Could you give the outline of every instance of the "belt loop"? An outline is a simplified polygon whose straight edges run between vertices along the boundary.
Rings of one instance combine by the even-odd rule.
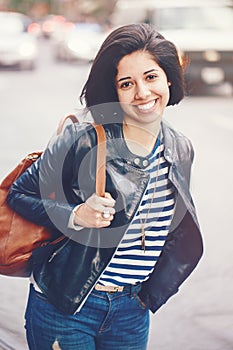
[[[134,297],[135,291],[135,287],[136,286],[132,285],[130,287],[130,298],[132,299]]]
[[[130,297],[132,298],[138,294],[141,289],[141,283],[139,283],[135,285],[131,285],[130,290]]]

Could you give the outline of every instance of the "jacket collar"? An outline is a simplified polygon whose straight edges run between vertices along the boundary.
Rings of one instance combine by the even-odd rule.
[[[148,166],[147,157],[141,157],[136,155],[131,152],[126,145],[123,134],[122,123],[116,124],[110,124],[105,126],[106,134],[108,135],[107,138],[112,139],[110,143],[113,142],[114,146],[114,152],[118,153],[119,157],[125,160],[128,164],[132,164],[137,167],[142,169]],[[164,146],[164,156],[167,161],[171,164],[175,163],[179,158],[178,156],[176,143],[175,141],[178,135],[178,134],[171,126],[170,127],[166,121],[162,121],[161,128],[162,126],[162,131]]]
[[[166,123],[168,122],[163,121],[161,125],[162,127],[162,131],[164,139],[164,156],[167,161],[171,164],[175,163],[178,159],[177,148],[175,140],[176,140],[177,134],[172,127],[171,127]]]

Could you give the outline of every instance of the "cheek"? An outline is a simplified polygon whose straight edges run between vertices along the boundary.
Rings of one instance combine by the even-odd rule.
[[[132,99],[132,93],[131,93],[128,91],[120,91],[120,90],[116,93],[118,93],[118,98],[120,103],[129,103]]]
[[[170,98],[170,90],[171,89],[167,88],[165,94],[166,106]]]
[[[170,90],[167,84],[167,83],[165,84],[161,84],[160,88],[159,91],[160,89],[160,94],[163,100],[165,105],[167,104],[170,97]]]

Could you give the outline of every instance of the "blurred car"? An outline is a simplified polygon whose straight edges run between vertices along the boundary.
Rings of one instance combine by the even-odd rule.
[[[38,38],[42,35],[42,26],[39,20],[35,20],[33,21],[29,24],[27,28],[27,32],[33,35]]]
[[[29,69],[31,70],[35,68],[37,60],[38,52],[37,40],[34,35],[31,34],[27,31],[31,23],[30,18],[20,13],[10,12],[0,12],[0,66],[17,66],[21,69]]]
[[[57,15],[51,14],[47,16],[46,16],[42,22],[41,28],[43,37],[49,39],[54,35],[54,32],[56,35],[56,31],[64,30],[63,29],[63,27],[66,25],[67,21],[65,17],[61,15]]]
[[[54,55],[57,60],[64,61],[85,61],[89,62],[93,60],[101,44],[105,40],[106,34],[102,30],[101,26],[96,23],[78,23],[71,27],[62,33],[58,36],[54,37]]]
[[[118,1],[113,20],[117,24],[125,24],[130,22],[149,22],[155,25],[161,33],[168,39],[175,43],[183,60],[188,58],[189,64],[186,70],[186,79],[188,91],[192,94],[200,91],[202,87],[211,86],[215,86],[227,82],[233,84],[233,42],[232,38],[233,28],[233,10],[231,1],[201,1],[183,0],[171,1],[166,0],[160,1],[128,1]],[[124,18],[126,12],[128,16]]]

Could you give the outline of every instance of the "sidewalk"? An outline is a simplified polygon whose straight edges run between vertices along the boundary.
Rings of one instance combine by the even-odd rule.
[[[204,260],[201,267],[196,269],[191,278],[186,281],[178,293],[173,297],[155,315],[151,315],[150,338],[147,350],[218,350],[232,350],[233,338],[232,330],[233,326],[232,297],[233,293],[232,274],[233,270],[230,265],[227,271],[220,263],[217,267],[223,269],[222,274],[216,267],[213,273],[206,274],[207,266]],[[28,279],[7,278],[0,275],[0,295],[1,299],[0,312],[0,350],[27,350],[24,325],[24,314],[28,291]],[[230,261],[229,257],[225,254],[226,261]]]

